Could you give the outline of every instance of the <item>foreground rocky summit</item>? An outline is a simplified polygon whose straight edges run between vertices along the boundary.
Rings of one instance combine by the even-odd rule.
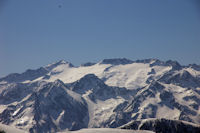
[[[78,130],[84,128],[114,128],[119,127],[133,120],[139,121],[144,119],[155,118],[164,118],[174,120],[182,120],[198,124],[200,124],[200,66],[194,64],[186,66],[181,66],[177,61],[162,61],[155,59],[150,59],[133,61],[126,59],[106,59],[96,63],[85,63],[78,67],[73,66],[70,62],[60,61],[35,70],[28,70],[21,74],[11,74],[0,79],[0,122],[7,125],[17,127],[29,132],[55,132],[67,130]],[[172,124],[177,124],[172,122]]]
[[[153,118],[155,119],[151,119],[136,121],[132,121],[127,124],[124,125],[119,128],[123,129],[140,130],[148,130],[153,131],[157,133],[199,133],[200,131],[200,125],[195,124],[183,121],[178,120],[174,120],[162,119],[157,119]]]
[[[153,133],[155,132],[144,130],[127,130],[123,129],[109,128],[90,128],[86,129],[82,129],[77,131],[73,131],[59,132],[60,133]]]

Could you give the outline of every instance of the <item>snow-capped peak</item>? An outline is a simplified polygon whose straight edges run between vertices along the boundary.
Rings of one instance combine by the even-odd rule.
[[[64,60],[60,60],[60,61],[54,63],[48,64],[45,68],[50,71],[51,70],[56,67],[60,65],[65,65],[66,64],[70,67],[74,67],[72,63],[71,65],[71,63]]]

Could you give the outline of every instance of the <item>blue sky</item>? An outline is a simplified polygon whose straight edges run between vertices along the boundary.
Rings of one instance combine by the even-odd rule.
[[[75,65],[90,61],[96,62],[105,58],[111,58],[124,57],[134,60],[148,58],[157,58],[162,60],[166,60],[170,59],[179,61],[182,65],[192,63],[200,64],[200,0],[0,0],[0,77],[13,72],[22,72],[29,68],[34,69],[62,59],[66,60]]]

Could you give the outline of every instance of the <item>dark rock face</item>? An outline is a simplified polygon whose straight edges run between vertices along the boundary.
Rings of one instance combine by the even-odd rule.
[[[29,86],[26,85],[21,83],[12,83],[8,85],[7,88],[8,89],[3,90],[0,94],[0,104],[4,104],[5,105],[9,104],[13,102],[20,101],[30,93],[32,92],[32,91]]]
[[[126,123],[131,120],[145,119],[152,118],[156,118],[156,116],[159,106],[165,106],[170,109],[172,110],[176,109],[180,111],[181,112],[178,119],[180,120],[184,120],[190,122],[194,122],[191,117],[197,117],[197,112],[192,109],[193,108],[196,110],[198,110],[198,103],[200,99],[196,96],[187,96],[183,98],[186,100],[190,100],[195,102],[189,106],[193,107],[191,108],[181,104],[175,97],[173,93],[168,90],[164,89],[166,88],[158,82],[153,82],[146,88],[141,91],[138,92],[134,95],[132,100],[128,102],[125,102],[118,107],[114,110],[115,114],[113,116],[116,120],[112,123],[111,127],[115,125],[116,126],[120,126]],[[145,105],[142,103],[148,103],[148,99],[155,98],[157,94],[158,97],[159,95],[160,102],[156,103],[152,103],[145,106],[146,107],[142,106]],[[119,120],[119,116],[123,118]],[[141,109],[139,108],[143,108],[141,113]],[[122,124],[121,125],[117,125],[120,124]]]
[[[29,69],[25,72],[21,74],[16,73],[12,74],[9,75],[5,77],[0,79],[0,81],[15,82],[22,82],[26,80],[33,80],[44,75],[48,73],[48,72],[45,68],[41,67],[41,68],[34,70]]]
[[[173,69],[175,70],[179,70],[183,67],[176,61],[169,60],[165,62],[167,64],[165,65],[172,66]]]
[[[173,98],[174,98],[173,94],[167,91],[162,91],[164,92],[160,93],[160,99],[163,101],[168,101]]]
[[[87,74],[89,75],[86,75],[79,80],[71,84],[71,90],[76,92],[82,94],[89,90],[94,89],[105,88],[106,86],[103,81],[99,79],[96,75],[92,74]]]
[[[174,69],[172,70],[179,70],[183,67],[176,61],[169,60],[165,62],[166,61],[162,61],[157,59],[146,59],[142,60],[139,60],[133,61],[137,63],[142,63],[149,64],[150,62],[150,67],[157,66],[170,66]]]
[[[200,71],[200,65],[194,64],[190,64],[186,67],[190,67],[194,69],[195,70]]]
[[[151,61],[155,61],[149,65],[151,66],[149,67],[158,66],[167,66],[166,62],[155,59]],[[149,63],[150,63],[150,62],[149,61]]]
[[[120,104],[120,106],[117,106],[114,112],[113,116],[115,121],[109,126],[113,127],[117,127],[127,123],[128,122],[132,120],[134,120],[138,119],[139,115],[140,115],[142,119],[151,118],[152,118],[156,117],[157,107],[156,105],[150,104],[146,107],[145,107],[141,113],[138,113],[140,109],[142,103],[146,100],[150,98],[151,98],[155,97],[156,93],[163,90],[161,89],[165,88],[160,84],[156,82],[153,83],[147,88],[143,91],[134,95],[132,100],[128,102],[125,101],[124,103]],[[133,113],[134,115],[135,113],[137,114],[133,117],[131,117]]]
[[[115,59],[105,59],[100,63],[103,64],[108,64],[117,65],[121,65],[130,64],[134,62],[130,60],[125,58],[117,58]]]
[[[46,88],[37,93],[33,94],[33,99],[35,99],[34,110],[35,116],[34,114],[34,119],[36,123],[35,127],[31,128],[29,132],[48,132],[49,129],[52,129],[49,131],[53,131],[55,132],[60,129],[64,129],[68,128],[70,130],[76,130],[87,127],[87,122],[83,119],[88,116],[87,104],[83,102],[84,103],[81,103],[77,101],[70,96],[66,91],[61,88],[56,87],[52,85],[52,89]],[[59,126],[57,126],[54,122],[63,111],[63,113],[61,118],[59,121]],[[44,121],[41,125],[40,121]],[[41,117],[45,115],[47,117]]]
[[[96,64],[97,63],[88,62],[80,65],[83,66],[91,66]]]
[[[142,63],[147,64],[148,63],[155,62],[159,64],[165,63],[157,59],[153,59],[149,58],[151,59],[145,59],[133,61],[136,63]]]
[[[150,120],[133,121],[125,125],[120,127],[120,128],[125,129],[143,130],[148,130],[153,131],[157,133],[199,133],[200,131],[200,126],[190,123],[182,121],[175,120],[161,119],[148,119]]]
[[[154,69],[150,69],[152,70],[148,73],[148,75],[155,74],[155,70]]]
[[[116,97],[120,95],[120,96],[127,95],[130,91],[125,88],[116,87],[112,87],[107,85],[100,79],[95,75],[93,74],[90,74],[86,75],[79,80],[69,85],[67,83],[66,86],[70,86],[70,89],[75,92],[81,94],[82,94],[86,93],[89,89],[92,93],[88,96],[90,97],[92,101],[95,101],[95,99],[105,100],[107,99]]]
[[[11,105],[7,107],[8,108],[4,110],[0,115],[0,122],[4,124],[9,124],[13,122],[15,120],[9,119],[13,116],[12,115],[16,108],[16,106],[12,105]]]
[[[199,77],[195,77],[191,75],[188,71],[183,70],[183,72],[172,71],[172,72],[167,73],[160,78],[159,81],[165,83],[170,84],[170,83],[183,87],[187,87],[187,88],[191,87],[196,88],[196,87],[200,87],[200,79]]]
[[[6,93],[2,93],[3,97],[8,97],[14,94],[18,94],[19,98],[20,100],[21,94],[25,94],[21,96],[25,96],[30,95],[22,101],[18,100],[19,103],[16,105],[9,105],[0,115],[0,122],[7,124],[11,124],[14,120],[22,117],[26,117],[27,108],[31,108],[33,110],[29,113],[33,114],[33,120],[35,124],[30,128],[29,133],[37,133],[56,132],[63,129],[76,130],[87,127],[88,119],[88,112],[87,103],[81,97],[78,101],[74,96],[72,91],[66,89],[64,83],[59,80],[52,83],[48,83],[38,86],[39,90],[30,92],[27,94],[25,89],[23,88],[19,91],[18,87],[10,90],[13,91]],[[21,124],[16,125],[20,127],[26,126],[28,123],[28,121]],[[0,100],[4,100],[4,98],[0,99]],[[10,98],[15,98],[14,96]],[[8,100],[12,101],[13,99]]]

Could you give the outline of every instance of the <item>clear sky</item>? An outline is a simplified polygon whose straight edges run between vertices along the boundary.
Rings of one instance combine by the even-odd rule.
[[[4,76],[10,73],[17,72],[21,73],[29,68],[34,69],[62,59],[70,62],[75,65],[90,61],[96,62],[105,58],[110,58],[123,57],[134,60],[148,58],[157,58],[162,60],[166,60],[170,59],[179,61],[182,65],[192,63],[200,64],[200,0],[0,0],[0,77]]]

